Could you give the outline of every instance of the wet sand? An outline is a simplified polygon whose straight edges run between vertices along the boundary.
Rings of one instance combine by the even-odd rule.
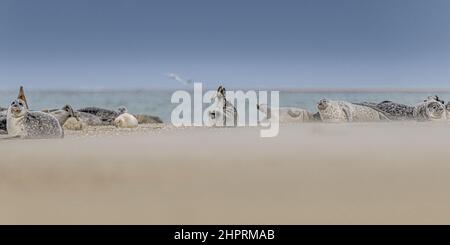
[[[84,132],[67,131],[65,140],[0,140],[0,224],[450,224],[450,157],[450,123],[403,123],[335,124],[313,124],[283,125],[277,138],[260,138],[258,128],[215,129],[199,128],[176,129],[165,125],[141,126],[136,130],[117,130],[112,127],[92,128]]]

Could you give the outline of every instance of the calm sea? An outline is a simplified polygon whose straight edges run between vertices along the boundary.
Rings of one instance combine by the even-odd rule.
[[[40,91],[27,90],[27,99],[31,109],[35,110],[59,108],[67,104],[72,105],[75,109],[90,106],[95,106],[113,109],[123,105],[127,107],[130,112],[137,113],[148,114],[158,116],[165,122],[169,122],[172,109],[178,104],[171,104],[171,98],[173,91],[167,90],[120,91],[100,91],[96,92],[80,91]],[[314,112],[316,111],[316,103],[323,98],[342,100],[353,102],[380,102],[386,100],[390,100],[401,103],[413,105],[421,101],[428,96],[436,93],[414,92],[409,93],[403,92],[365,92],[361,93],[353,92],[349,93],[341,92],[280,92],[280,106],[292,106],[304,108]],[[17,96],[17,91],[0,91],[0,107],[7,107],[12,99]],[[446,101],[450,100],[450,93],[437,93],[441,98]],[[204,104],[204,109],[209,105]]]

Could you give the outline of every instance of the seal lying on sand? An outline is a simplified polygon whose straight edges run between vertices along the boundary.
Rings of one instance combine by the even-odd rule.
[[[383,101],[383,102],[376,104],[378,103],[371,103],[365,102],[361,103],[357,103],[355,104],[365,106],[381,111],[385,115],[391,120],[413,120],[415,119],[414,114],[414,107],[389,101]]]
[[[280,107],[279,110],[279,122],[284,123],[301,122],[305,122],[314,121],[314,115],[306,110],[304,109],[292,107]],[[271,108],[269,107],[265,104],[258,104],[256,108],[266,116],[263,120],[267,120],[267,119],[271,118],[272,114],[271,112]]]
[[[374,121],[389,120],[384,114],[376,110],[366,106],[358,105],[343,101],[334,101],[325,99],[319,100],[319,102],[317,107],[322,121],[327,122],[367,122]]]
[[[442,103],[440,104],[444,104],[446,103],[437,96],[439,95],[435,95],[433,96],[429,96],[423,101],[425,102],[436,101]]]
[[[114,125],[119,128],[134,128],[138,127],[138,120],[132,115],[128,113],[126,108],[120,108],[119,111],[121,113],[114,121]]]
[[[439,101],[431,100],[429,101],[420,103],[415,106],[414,111],[414,118],[419,121],[437,121],[446,120],[447,118],[446,107]]]
[[[66,105],[60,109],[50,110],[46,110],[42,111],[52,115],[57,119],[61,126],[63,126],[68,119],[72,117],[73,117],[77,119],[79,118],[75,115],[75,113],[73,109],[70,105]]]
[[[54,138],[64,138],[64,133],[57,119],[53,116],[47,113],[35,111],[29,111],[26,107],[25,101],[18,99],[12,102],[8,110],[7,115],[7,130],[9,136],[31,139]]]
[[[138,121],[139,124],[146,124],[159,123],[163,123],[163,122],[159,117],[148,115],[138,114],[133,115],[135,116]]]
[[[0,107],[0,130],[6,131],[8,129],[6,129],[7,113],[7,108],[4,108]]]
[[[102,121],[103,125],[113,125],[114,120],[118,117],[121,113],[118,111],[111,110],[97,107],[88,107],[84,108],[77,110],[78,112],[87,113],[93,115],[97,117]],[[83,116],[82,114],[81,117]]]
[[[226,92],[225,87],[219,86],[216,93],[213,98],[215,101],[215,108],[209,111],[208,114],[210,122],[215,126],[237,126],[237,122],[238,118],[237,111],[233,104],[226,99]]]

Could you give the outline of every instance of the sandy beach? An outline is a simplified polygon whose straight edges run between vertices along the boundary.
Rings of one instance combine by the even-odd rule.
[[[212,129],[204,128],[190,128],[178,129],[163,124],[143,125],[133,130],[118,130],[112,127],[98,127],[83,131],[66,131],[66,138],[61,140],[0,140],[0,224],[450,224],[450,170],[448,149],[450,149],[450,123],[406,123],[314,124],[282,125],[278,138],[259,138],[259,128]]]

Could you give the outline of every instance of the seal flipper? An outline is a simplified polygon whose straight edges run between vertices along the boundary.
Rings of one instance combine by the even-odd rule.
[[[20,86],[18,97],[18,99],[20,99],[24,101],[25,103],[26,109],[30,109],[29,108],[26,98],[24,91],[24,90],[23,86]]]

